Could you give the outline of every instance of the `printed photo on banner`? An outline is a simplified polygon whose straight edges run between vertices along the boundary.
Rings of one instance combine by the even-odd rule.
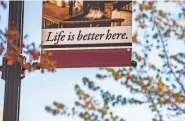
[[[45,0],[43,3],[43,12],[42,23],[43,21],[42,27],[43,29],[60,28],[77,28],[98,27],[103,27],[122,26],[131,26],[132,24],[132,1],[125,1],[107,0],[101,1],[93,0],[95,1],[83,0]]]

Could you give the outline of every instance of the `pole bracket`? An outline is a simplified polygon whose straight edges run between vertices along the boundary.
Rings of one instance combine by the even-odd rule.
[[[21,74],[20,79],[24,79],[26,74],[25,75],[25,70],[22,65],[21,70]],[[22,59],[23,59],[23,63],[27,62],[26,61],[26,57],[21,55]]]
[[[133,60],[131,62],[131,66],[135,68],[136,66],[137,68],[137,62]]]

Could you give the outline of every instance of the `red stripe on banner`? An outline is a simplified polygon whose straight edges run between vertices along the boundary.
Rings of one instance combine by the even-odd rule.
[[[86,50],[55,50],[45,51],[48,52],[52,52],[53,54],[51,59],[56,61],[57,63],[57,68],[63,68],[82,67],[108,67],[113,66],[111,67],[122,66],[131,66],[131,62],[132,50],[128,51],[128,49],[126,48],[124,49],[112,49]]]

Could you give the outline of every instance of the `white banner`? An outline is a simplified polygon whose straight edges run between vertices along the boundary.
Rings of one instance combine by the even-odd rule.
[[[104,27],[84,28],[61,28],[47,29],[43,29],[42,40],[42,48],[45,49],[57,50],[76,49],[99,49],[118,48],[123,48],[127,47],[131,48],[132,42],[132,27],[130,26],[119,26],[117,27]]]

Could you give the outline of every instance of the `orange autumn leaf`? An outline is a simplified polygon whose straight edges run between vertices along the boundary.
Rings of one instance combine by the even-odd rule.
[[[30,63],[25,63],[23,66],[25,69],[31,71],[31,67],[32,67]]]
[[[118,80],[122,78],[123,76],[124,75],[120,73],[116,73],[114,76],[115,80]]]
[[[64,107],[64,105],[62,104],[58,104],[57,107],[61,109],[65,108]]]
[[[133,80],[131,79],[134,79],[134,77],[129,75],[128,74],[127,79]]]
[[[160,81],[159,80],[158,85],[159,89],[163,89],[165,85]]]
[[[52,52],[50,52],[49,51],[48,56],[52,56]]]
[[[138,41],[137,42],[138,34],[139,33],[135,33],[133,37],[132,38],[132,42],[137,43]]]
[[[18,55],[17,60],[22,66],[23,62],[23,58],[20,56],[19,57]]]
[[[9,59],[7,63],[10,67],[11,66],[16,62],[12,59],[10,61]]]
[[[164,12],[160,11],[159,12],[159,16],[164,17],[166,17],[166,14]]]
[[[142,23],[140,23],[139,26],[140,27],[143,29],[144,29],[148,26],[146,24]]]
[[[138,14],[135,19],[137,21],[141,18],[142,18],[141,14]]]
[[[12,35],[11,39],[14,40],[18,40],[19,38],[20,37],[16,34]]]
[[[14,26],[11,28],[7,31],[6,30],[5,37],[8,38],[8,40],[18,40],[19,38],[19,34],[16,28]]]
[[[147,4],[140,4],[139,7],[141,11],[147,10],[149,7]]]
[[[7,60],[13,60],[13,56],[7,55],[5,56]]]
[[[159,101],[160,104],[164,104],[168,101],[166,99],[162,98],[160,98]]]
[[[175,98],[175,102],[178,103],[185,103],[185,97],[183,96],[179,96]]]
[[[38,60],[40,55],[41,54],[37,52],[33,52],[35,53],[32,53],[32,59],[34,60]]]
[[[48,69],[48,72],[54,72],[55,70],[55,66],[50,65],[47,69]]]
[[[46,63],[46,58],[42,56],[41,57],[41,62],[39,63],[43,64]]]
[[[144,59],[141,57],[139,57],[138,60],[140,62]]]

